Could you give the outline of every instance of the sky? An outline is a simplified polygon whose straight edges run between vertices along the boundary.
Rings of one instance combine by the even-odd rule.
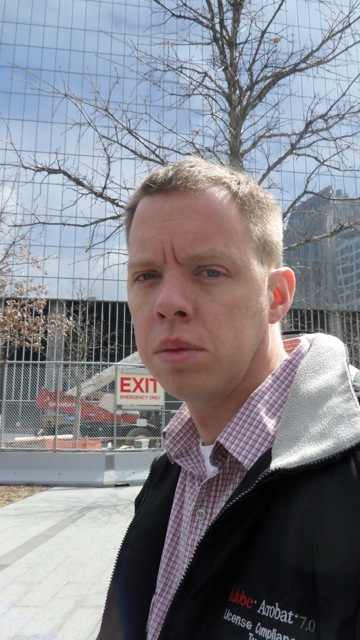
[[[108,2],[53,0],[20,1],[6,0],[3,9],[0,55],[0,113],[3,119],[0,126],[1,144],[0,157],[5,161],[12,160],[10,137],[17,149],[21,149],[25,159],[35,156],[43,164],[51,162],[51,151],[58,150],[60,156],[69,158],[75,169],[81,163],[85,170],[97,164],[96,151],[91,136],[80,136],[71,126],[77,116],[76,111],[50,95],[52,85],[69,85],[74,93],[90,96],[90,85],[84,79],[83,74],[90,75],[101,91],[107,92],[112,81],[114,43],[110,34],[124,35],[125,23],[127,32],[133,38],[143,27],[140,6],[135,10],[131,3],[123,4]],[[84,213],[88,218],[103,217],[107,212],[104,206],[91,202],[73,203],[73,193],[59,188],[59,179],[28,184],[29,174],[20,177],[23,181],[18,192],[10,179],[15,175],[8,171],[1,187],[7,195],[11,187],[15,189],[11,200],[17,202],[17,217],[22,216],[26,223],[35,209],[40,218],[46,216],[49,221],[55,220],[60,209],[65,223],[62,227],[49,226],[40,234],[40,228],[29,228],[29,240],[34,253],[54,256],[46,260],[44,281],[52,296],[71,298],[75,288],[88,289],[88,295],[109,299],[124,299],[126,273],[116,253],[123,248],[123,237],[117,236],[113,244],[114,254],[105,254],[101,260],[101,247],[96,258],[89,264],[89,234],[87,230],[76,229],[68,225]],[[15,216],[13,204],[10,213]],[[37,280],[38,273],[31,273]]]
[[[13,146],[20,150],[26,162],[36,157],[38,163],[49,164],[56,162],[56,157],[86,178],[97,172],[97,184],[103,171],[101,148],[93,133],[78,127],[79,113],[71,103],[54,94],[54,86],[92,100],[94,86],[98,92],[98,99],[108,96],[112,88],[111,106],[122,123],[132,114],[138,117],[139,134],[146,133],[149,125],[140,115],[147,108],[152,109],[170,130],[164,135],[170,147],[175,137],[206,126],[206,115],[201,113],[201,103],[194,99],[189,110],[168,111],[159,90],[147,84],[147,93],[137,87],[136,75],[145,71],[142,61],[130,55],[133,44],[149,53],[157,53],[156,44],[172,38],[171,27],[162,25],[159,16],[150,16],[147,2],[143,0],[122,2],[118,0],[3,0],[0,16],[0,162],[9,164],[15,161]],[[61,211],[62,226],[27,227],[31,249],[37,255],[47,257],[42,281],[48,288],[50,297],[71,298],[81,289],[86,295],[107,300],[126,300],[126,249],[123,234],[116,232],[105,245],[98,235],[96,247],[88,251],[90,241],[89,230],[71,226],[75,220],[93,220],[113,214],[111,206],[93,199],[76,197],[72,188],[63,188],[59,176],[49,179],[38,176],[34,182],[29,172],[20,172],[8,165],[2,178],[0,189],[7,195],[11,189],[12,203],[16,202],[16,213],[12,205],[9,215],[22,217],[26,224],[33,220],[33,214],[52,223],[58,220]],[[324,82],[321,78],[304,77],[291,87],[291,101],[288,105],[289,122],[296,123],[305,101],[310,101],[317,94],[327,95],[340,90],[343,70],[339,64],[335,75]],[[276,28],[280,35],[285,24],[294,24],[293,37],[299,43],[307,38],[310,23],[315,30],[321,26],[321,16],[315,9],[321,5],[313,0],[289,0]],[[123,202],[129,193],[118,185],[126,183],[130,190],[148,169],[145,163],[137,163],[114,146],[112,150],[114,155],[110,191]],[[291,158],[286,171],[281,174],[282,194],[292,193],[301,185],[304,170],[311,171],[311,160],[298,162]],[[176,49],[186,60],[187,56],[200,57],[201,49],[195,46]],[[357,189],[351,170],[347,181],[339,181],[337,186],[351,192]],[[319,179],[318,189],[328,186],[329,178],[325,172]],[[109,124],[101,118],[97,124],[104,132]],[[109,223],[102,232],[105,237],[115,228]],[[153,127],[154,141],[161,133],[161,127]],[[327,10],[325,2],[321,8],[323,20]],[[356,163],[349,150],[349,166]],[[29,272],[30,276],[38,278],[39,273]],[[270,153],[279,152],[274,145]],[[354,58],[354,69],[360,65]],[[118,73],[119,82],[113,87]],[[254,1],[254,20],[257,6]]]

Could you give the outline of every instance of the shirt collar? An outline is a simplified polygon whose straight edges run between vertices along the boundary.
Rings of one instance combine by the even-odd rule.
[[[290,388],[301,361],[309,349],[309,343],[305,339],[296,343],[292,340],[292,351],[288,350],[290,354],[265,380],[251,395],[234,416],[219,436],[217,442],[223,445],[227,451],[233,455],[246,469],[250,468],[257,458],[272,446]]]

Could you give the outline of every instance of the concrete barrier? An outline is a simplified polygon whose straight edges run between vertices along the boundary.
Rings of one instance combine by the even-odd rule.
[[[140,450],[85,452],[72,452],[6,451],[0,451],[0,484],[33,484],[53,486],[113,486],[121,484],[135,485],[144,483],[152,461],[162,453],[158,450],[145,449]]]

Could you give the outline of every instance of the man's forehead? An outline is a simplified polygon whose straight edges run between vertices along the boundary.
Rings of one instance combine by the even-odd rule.
[[[209,191],[205,191],[198,194],[190,192],[173,192],[148,195],[141,200],[136,211],[128,243],[130,258],[146,262],[146,256],[153,258],[155,252],[171,251],[171,246],[175,254],[179,252],[182,260],[207,262],[211,263],[218,259],[225,260],[228,253],[239,257],[253,252],[252,241],[246,224],[235,203],[225,199]]]
[[[206,250],[202,250],[196,247],[197,246],[192,247],[188,245],[184,249],[181,254],[181,262],[208,264],[219,262],[225,263],[230,262],[231,258],[229,251],[225,248],[221,249]],[[147,246],[144,250],[139,251],[129,251],[129,264],[134,265],[144,265],[156,261],[161,262],[165,254],[152,250],[151,246]],[[244,260],[248,259],[244,255]]]

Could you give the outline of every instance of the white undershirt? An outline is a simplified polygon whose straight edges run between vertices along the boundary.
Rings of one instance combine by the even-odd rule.
[[[200,451],[204,461],[206,469],[207,477],[209,477],[217,467],[213,465],[210,461],[210,457],[213,450],[214,445],[213,444],[209,445],[203,445],[200,441]]]

